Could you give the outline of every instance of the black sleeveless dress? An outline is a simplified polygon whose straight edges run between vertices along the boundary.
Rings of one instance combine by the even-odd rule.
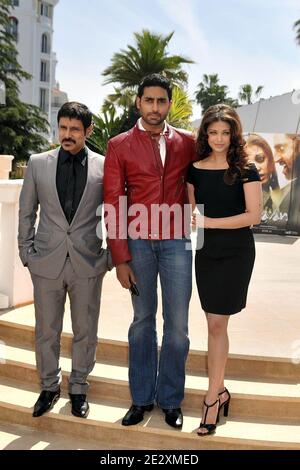
[[[241,311],[246,305],[247,293],[255,258],[255,248],[253,235],[250,227],[236,229],[204,229],[204,239],[203,248],[196,250],[195,263],[196,281],[201,304],[204,311],[208,313],[231,315]],[[195,168],[193,164],[189,168],[187,181],[195,187],[195,199],[197,204],[204,204],[204,213],[207,217],[216,218],[234,216],[245,212],[245,201],[243,184],[261,180],[255,165],[251,165],[244,175],[243,180],[239,179],[232,185],[227,185],[223,178],[226,170],[211,170]],[[201,236],[199,230],[197,238]]]

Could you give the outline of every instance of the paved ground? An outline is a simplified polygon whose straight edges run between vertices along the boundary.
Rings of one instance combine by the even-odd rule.
[[[300,238],[265,235],[256,235],[256,244],[257,254],[256,263],[249,291],[247,309],[232,317],[229,324],[230,348],[230,353],[284,357],[300,356]],[[108,273],[104,281],[99,329],[99,337],[127,341],[127,332],[132,316],[130,297],[129,293],[121,288],[115,277],[115,271]],[[190,330],[191,348],[195,349],[206,350],[207,334],[205,316],[200,306],[195,283],[190,308]],[[33,309],[32,305],[3,313],[0,318],[19,320],[30,324],[34,324]],[[69,311],[66,311],[64,330],[71,331]],[[158,330],[160,339],[162,328],[161,309],[158,311]]]

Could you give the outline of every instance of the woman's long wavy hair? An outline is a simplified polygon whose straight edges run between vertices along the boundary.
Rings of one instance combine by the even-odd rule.
[[[224,175],[224,180],[226,184],[230,185],[234,184],[237,179],[242,178],[246,170],[249,166],[245,149],[245,141],[242,134],[242,127],[240,119],[235,110],[229,106],[224,104],[220,104],[209,107],[206,111],[202,119],[197,138],[197,153],[200,160],[203,160],[209,156],[212,150],[208,143],[208,129],[209,125],[215,122],[222,121],[228,123],[230,127],[231,140],[229,149],[227,155],[227,162],[229,166]]]

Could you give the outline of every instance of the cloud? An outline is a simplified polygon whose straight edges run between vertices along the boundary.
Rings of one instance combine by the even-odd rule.
[[[255,88],[259,85],[264,85],[262,97],[268,98],[271,95],[275,95],[288,92],[300,87],[300,71],[298,63],[293,63],[289,60],[266,53],[259,53],[256,51],[242,51],[238,47],[234,48],[219,44],[216,44],[214,48],[215,52],[212,56],[208,56],[202,61],[201,65],[196,65],[193,71],[193,78],[190,82],[191,86],[196,75],[200,76],[204,73],[210,74],[214,73],[218,73],[221,84],[229,86],[232,97],[236,97],[239,90],[239,86],[246,83],[250,83]],[[288,73],[282,73],[282,71],[288,71]]]
[[[272,0],[272,2],[263,2],[260,0],[243,0],[243,5],[245,8],[249,7],[254,8],[252,7],[262,8],[266,8],[272,10],[276,8],[281,8],[285,9],[290,8],[298,8],[299,10],[299,0]],[[239,0],[233,0],[233,2],[232,3],[238,5],[236,6],[241,6],[241,1]]]
[[[209,48],[208,43],[202,30],[199,24],[198,16],[195,12],[193,6],[193,0],[173,0],[170,7],[170,0],[158,0],[158,4],[164,11],[171,21],[181,28],[182,31],[191,43],[197,45],[197,49],[201,54]]]
[[[239,48],[237,44],[235,48],[217,43],[212,46],[214,53],[204,57],[201,63],[194,65],[189,77],[189,93],[192,98],[198,84],[202,79],[204,73],[209,74],[218,73],[221,85],[227,85],[229,88],[229,95],[233,98],[237,98],[239,88],[242,84],[249,83],[255,88],[260,85],[264,86],[261,97],[267,99],[271,96],[279,95],[290,92],[294,89],[300,89],[300,69],[298,63],[293,63],[287,58],[277,57],[271,54],[254,51],[244,51]],[[194,105],[194,118],[198,119],[202,111]],[[284,74],[283,71],[289,71]]]

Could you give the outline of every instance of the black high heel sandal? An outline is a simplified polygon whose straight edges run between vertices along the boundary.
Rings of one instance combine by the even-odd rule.
[[[220,403],[220,399],[218,398],[215,402],[210,405],[209,405],[204,401],[204,406],[206,406],[206,409],[204,417],[204,422],[201,421],[199,428],[199,429],[203,428],[207,430],[207,432],[203,433],[201,433],[197,431],[198,436],[204,436],[214,434],[216,429],[217,424],[219,421]],[[218,402],[218,410],[216,418],[216,422],[213,424],[206,424],[206,421],[209,408],[210,408],[216,405]]]
[[[220,403],[219,409],[219,413],[223,407],[224,409],[224,417],[228,417],[230,401],[231,400],[231,396],[227,388],[225,387],[224,386],[224,390],[218,394],[219,397],[225,393],[229,394],[228,395],[228,397],[221,405]]]

